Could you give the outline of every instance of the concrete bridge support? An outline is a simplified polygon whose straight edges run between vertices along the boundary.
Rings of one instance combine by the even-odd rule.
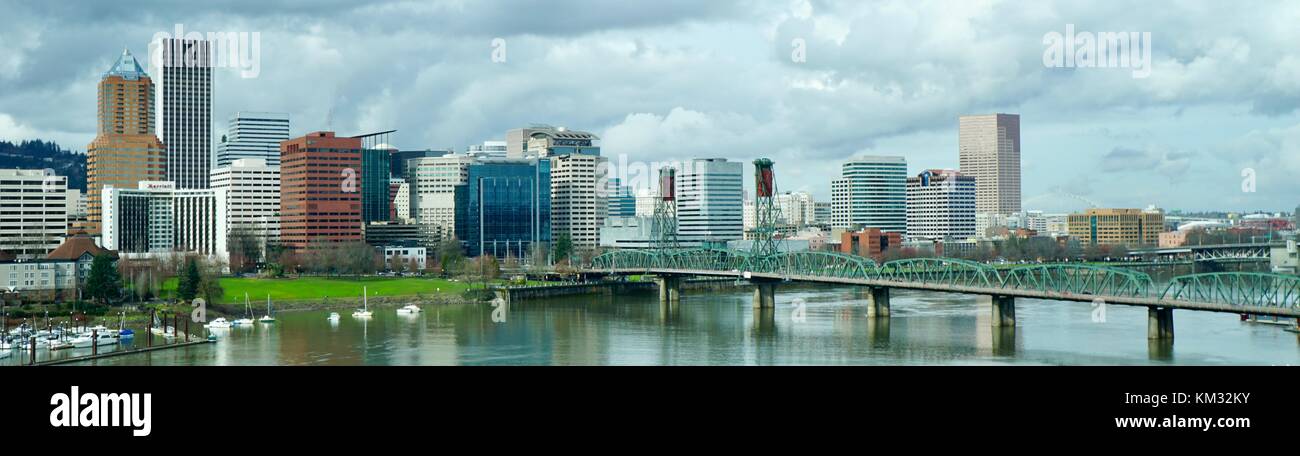
[[[992,326],[996,328],[1003,327],[1009,327],[1014,328],[1016,324],[1015,309],[1015,302],[1014,297],[1006,296],[996,296],[990,296],[992,315]]]
[[[1148,340],[1172,340],[1174,337],[1173,314],[1173,308],[1163,307],[1148,307]]]
[[[775,308],[775,296],[776,282],[754,281],[754,296],[753,307],[757,309],[768,308]]]
[[[868,292],[868,301],[867,316],[870,318],[889,318],[890,314],[890,289],[886,287],[869,287]]]
[[[661,303],[666,303],[679,302],[681,294],[681,278],[673,276],[660,276],[655,279],[659,292],[659,299]]]

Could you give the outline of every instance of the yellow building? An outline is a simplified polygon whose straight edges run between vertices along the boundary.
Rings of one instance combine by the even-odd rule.
[[[1129,209],[1089,209],[1082,213],[1068,215],[1068,228],[1070,236],[1078,238],[1083,246],[1100,245],[1152,246],[1157,244],[1164,225],[1163,213],[1153,210]]]
[[[140,181],[165,180],[165,148],[154,132],[153,83],[129,51],[124,50],[123,54],[101,80],[98,89],[98,119],[97,136],[87,147],[87,199],[88,230],[99,233],[102,216],[102,188],[107,185],[122,188],[135,189]]]

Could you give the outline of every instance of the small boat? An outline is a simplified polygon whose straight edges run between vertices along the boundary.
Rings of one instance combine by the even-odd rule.
[[[419,313],[423,310],[419,306],[411,304],[413,305],[408,305],[401,308],[397,309],[397,313],[400,314],[410,315]]]
[[[268,293],[267,300],[267,314],[260,318],[258,321],[262,323],[273,323],[277,320],[271,315],[271,299]]]
[[[72,342],[59,339],[55,339],[48,342],[48,348],[52,351],[73,348],[74,346]]]
[[[120,339],[131,339],[135,336],[133,330],[125,328],[125,312],[122,312],[119,327],[118,335]]]
[[[110,331],[108,332],[99,332],[94,335],[84,334],[73,339],[70,342],[74,348],[88,348],[94,345],[110,345],[118,343],[118,336],[114,333]]]
[[[373,312],[368,310],[368,294],[365,287],[363,287],[363,309],[358,309],[352,313],[352,317],[357,318],[368,318],[373,316]]]
[[[228,329],[232,326],[230,322],[224,318],[219,317],[204,325],[205,328],[212,329]]]
[[[7,350],[0,350],[0,359],[3,359],[9,357],[12,353],[12,351],[5,349]]]
[[[247,317],[237,319],[231,322],[231,326],[248,327],[254,325],[253,315],[249,301],[247,293],[246,294],[246,303]]]
[[[327,318],[328,321],[333,322],[338,322],[340,319],[340,315],[336,312],[331,312]]]

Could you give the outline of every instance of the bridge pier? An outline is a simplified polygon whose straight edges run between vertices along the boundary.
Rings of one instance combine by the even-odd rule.
[[[886,287],[868,287],[868,301],[867,316],[870,318],[888,318],[890,315],[890,289]]]
[[[1165,307],[1148,307],[1148,340],[1172,340],[1174,337],[1173,314],[1173,308]]]
[[[992,313],[992,327],[1010,327],[1014,328],[1016,324],[1015,309],[1015,301],[1014,297],[1008,296],[995,296],[989,296],[990,300]]]
[[[655,279],[659,292],[659,299],[661,303],[679,302],[681,294],[681,285],[679,277],[671,276],[660,276]]]
[[[753,308],[775,308],[775,296],[776,282],[760,281],[754,281],[754,295]]]

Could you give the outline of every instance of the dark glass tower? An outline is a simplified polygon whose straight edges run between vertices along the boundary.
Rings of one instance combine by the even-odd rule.
[[[492,255],[500,257],[526,258],[535,245],[547,249],[550,241],[550,163],[548,159],[529,159],[525,160],[490,160],[468,166],[467,185],[458,186],[455,191],[456,222],[455,227],[456,237],[461,240],[468,256]]]

